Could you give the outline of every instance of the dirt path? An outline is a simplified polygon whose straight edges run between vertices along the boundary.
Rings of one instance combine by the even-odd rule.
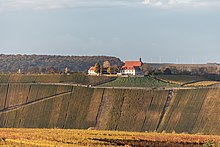
[[[0,110],[0,113],[4,113],[14,110],[25,107],[31,105],[41,102],[52,99],[54,98],[63,96],[71,94],[73,92],[62,92],[64,93],[57,94],[52,96],[46,97],[39,99],[29,102],[22,104],[9,107],[8,107],[4,109]]]

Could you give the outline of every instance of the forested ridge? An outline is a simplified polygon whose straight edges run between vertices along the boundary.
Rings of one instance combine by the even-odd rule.
[[[49,73],[58,72],[63,72],[66,67],[72,72],[86,72],[89,68],[90,66],[94,66],[96,62],[98,62],[102,65],[104,61],[109,61],[111,65],[115,65],[119,66],[123,64],[123,63],[119,58],[107,56],[70,56],[50,55],[19,55],[21,54],[15,55],[10,55],[0,54],[0,72],[8,73],[12,72],[16,72],[20,69],[21,72],[24,73],[30,72],[31,73],[44,73],[51,72]]]

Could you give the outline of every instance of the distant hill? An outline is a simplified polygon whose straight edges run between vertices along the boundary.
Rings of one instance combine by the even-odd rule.
[[[123,63],[119,58],[107,56],[66,56],[46,55],[7,55],[1,54],[0,57],[0,72],[17,72],[19,68],[23,73],[30,72],[34,73],[50,71],[51,72],[57,72],[63,71],[67,67],[70,71],[75,72],[86,72],[90,66],[92,66],[97,62],[101,63],[102,65],[104,61],[108,61],[112,64],[110,65],[115,65],[119,66],[123,64]]]

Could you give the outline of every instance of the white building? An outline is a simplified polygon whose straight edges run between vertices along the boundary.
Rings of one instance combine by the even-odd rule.
[[[141,68],[140,68],[142,65],[143,64],[141,60],[139,61],[125,61],[125,65],[122,67],[121,71],[120,71],[122,75],[134,75],[132,76],[139,75],[143,75]]]
[[[88,71],[88,75],[98,75],[95,71],[95,67],[90,67],[90,69]]]

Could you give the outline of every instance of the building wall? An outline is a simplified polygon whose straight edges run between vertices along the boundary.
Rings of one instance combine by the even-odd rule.
[[[130,75],[136,75],[136,74],[135,70],[121,70],[122,75],[123,74]]]
[[[143,75],[142,71],[138,70],[121,70],[121,73],[127,75]]]
[[[88,74],[91,75],[97,75],[97,73],[96,72],[92,70],[88,70]]]

